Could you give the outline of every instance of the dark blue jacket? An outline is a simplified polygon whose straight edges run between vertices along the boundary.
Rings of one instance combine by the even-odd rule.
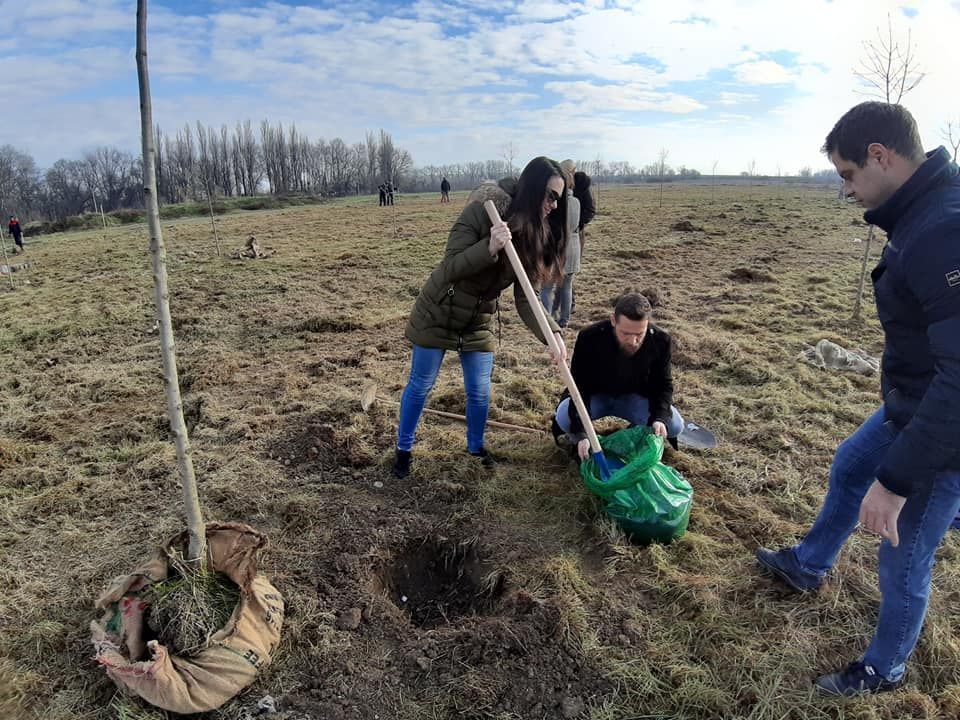
[[[933,481],[940,471],[960,471],[960,174],[943,146],[928,154],[928,159],[883,205],[864,214],[864,219],[887,232],[889,241],[872,275],[879,318],[885,334],[881,384],[886,418],[900,430],[876,474],[882,486],[901,496],[908,496],[914,487]]]

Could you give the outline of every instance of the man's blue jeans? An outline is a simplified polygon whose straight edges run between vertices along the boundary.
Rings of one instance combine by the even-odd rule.
[[[408,451],[412,449],[416,429],[428,396],[436,380],[445,354],[444,350],[413,345],[412,364],[409,380],[401,398],[397,446],[399,450]],[[474,351],[459,353],[464,376],[464,384],[466,395],[467,450],[476,453],[484,447],[484,435],[488,414],[491,376],[493,365],[493,352]]]
[[[559,327],[566,327],[570,319],[572,300],[572,293],[574,273],[565,274],[562,284],[545,284],[540,290],[540,300],[546,311],[556,319]]]
[[[589,412],[592,420],[607,417],[615,417],[623,419],[635,425],[647,425],[650,412],[648,399],[638,394],[626,394],[622,395],[591,395]],[[556,421],[564,432],[570,433],[569,407],[570,399],[565,397],[556,408]],[[684,421],[680,414],[675,407],[671,406],[671,417],[666,424],[668,437],[676,437],[684,429]]]
[[[879,581],[882,598],[874,636],[864,655],[864,661],[890,680],[898,680],[905,671],[907,661],[917,643],[927,609],[935,551],[960,509],[960,471],[939,474],[932,483],[918,485],[907,499],[898,521],[899,546],[894,547],[886,540],[881,541],[879,551]],[[882,406],[839,446],[831,468],[828,492],[819,515],[805,538],[793,548],[798,564],[807,572],[822,576],[829,571],[845,541],[857,525],[861,503],[887,450],[898,434],[896,427],[885,420]]]

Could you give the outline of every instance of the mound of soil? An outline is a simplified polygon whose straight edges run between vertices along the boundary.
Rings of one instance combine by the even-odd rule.
[[[732,270],[727,276],[732,280],[742,282],[776,282],[774,276],[769,273],[759,270],[744,267],[740,267]]]

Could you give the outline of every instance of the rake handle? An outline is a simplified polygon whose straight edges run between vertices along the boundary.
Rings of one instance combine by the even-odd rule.
[[[561,356],[558,342],[547,320],[545,311],[523,267],[512,241],[507,239],[504,249],[517,279],[520,283],[525,296],[534,313],[541,331],[545,338],[548,346],[557,358]],[[565,362],[559,365],[561,377],[578,412],[590,443],[591,450],[595,457],[602,451],[588,411],[571,373]],[[486,200],[483,205],[494,226],[503,222],[492,200]]]
[[[534,434],[543,435],[544,431],[537,428],[533,428],[494,420],[488,420],[486,424],[489,426],[510,430],[516,430]],[[422,412],[424,413],[465,422],[467,416],[460,414],[437,410],[430,408],[424,408]],[[399,402],[393,400],[377,397],[378,401],[387,403],[394,406],[400,406]]]

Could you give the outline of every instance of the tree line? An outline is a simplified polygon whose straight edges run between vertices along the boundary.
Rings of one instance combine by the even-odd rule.
[[[272,125],[264,119],[256,129],[248,119],[232,128],[188,124],[169,135],[156,126],[155,133],[158,197],[162,205],[218,197],[301,194],[333,196],[374,192],[379,183],[389,180],[402,187],[413,169],[411,153],[395,145],[389,131],[366,132],[364,141],[349,144],[340,138],[312,141],[294,126]],[[59,220],[84,213],[143,207],[142,158],[114,147],[99,147],[78,160],[60,159],[41,172],[32,156],[9,145],[0,146],[0,217],[15,214],[26,220]]]
[[[169,134],[156,127],[154,133],[159,201],[163,204],[204,201],[208,198],[298,194],[332,196],[375,193],[378,185],[388,180],[402,192],[438,191],[441,180],[446,177],[454,190],[470,190],[481,182],[518,174],[521,168],[515,164],[515,152],[504,153],[504,159],[414,167],[411,153],[395,144],[389,131],[366,132],[363,141],[349,144],[340,138],[312,141],[294,125],[272,124],[265,120],[255,126],[248,119],[232,128],[188,124]],[[58,220],[85,213],[143,207],[142,158],[114,147],[99,147],[77,160],[61,159],[42,172],[32,157],[10,145],[0,146],[0,218],[16,213],[23,221]],[[682,166],[675,168],[661,161],[638,167],[626,161],[605,162],[599,158],[577,161],[577,166],[602,183],[664,182],[701,178],[699,170]],[[800,174],[804,180],[819,180],[821,174],[804,167]]]

